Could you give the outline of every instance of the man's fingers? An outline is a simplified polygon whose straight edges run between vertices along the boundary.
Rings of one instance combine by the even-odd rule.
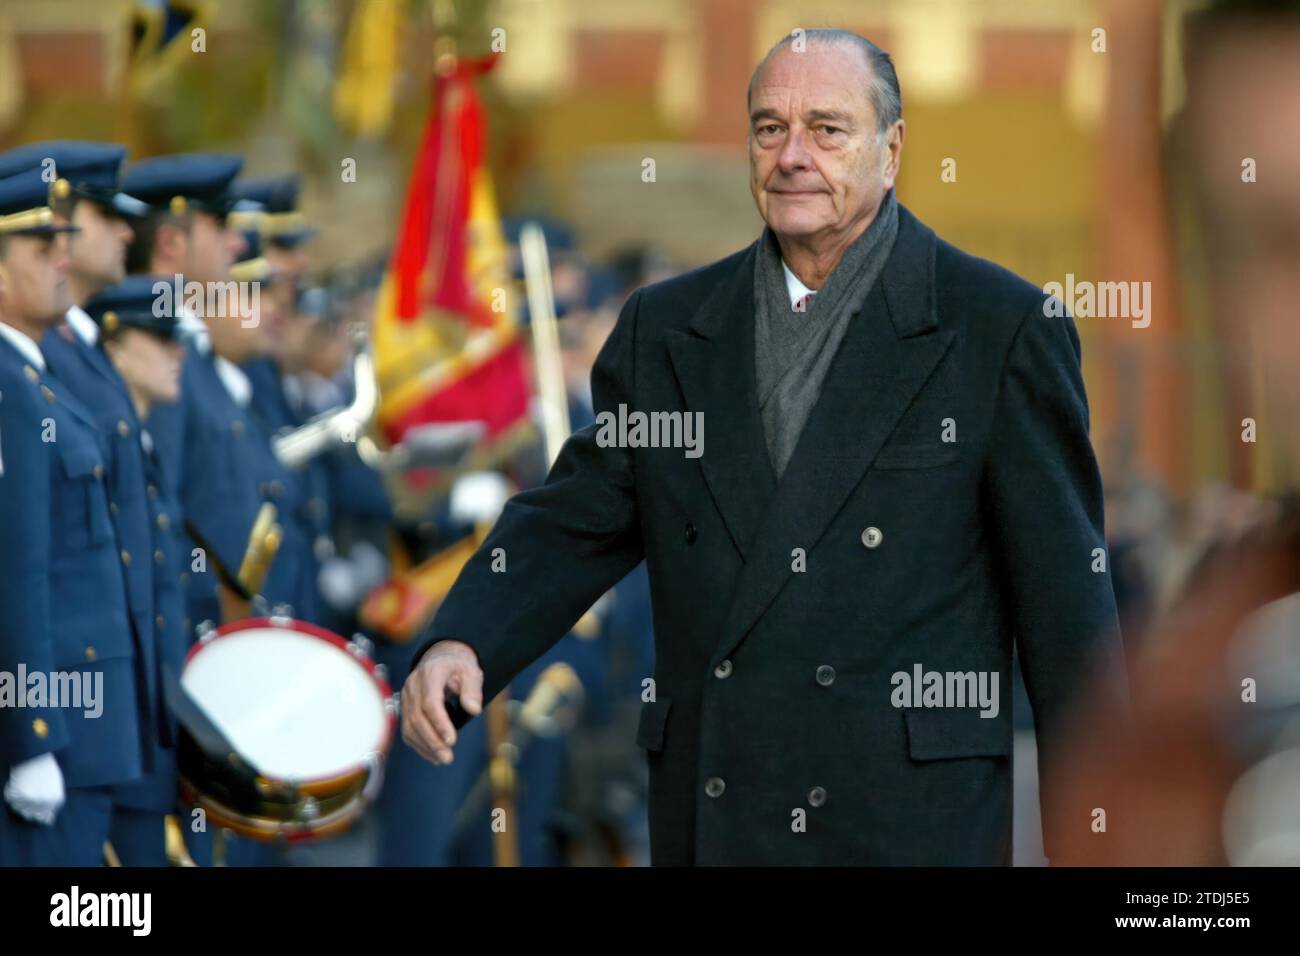
[[[454,673],[445,662],[431,662],[424,667],[424,681],[418,704],[421,713],[431,727],[434,736],[428,741],[436,750],[444,752],[448,763],[451,758],[450,747],[454,745],[456,738],[455,728],[446,710],[445,696],[449,681]]]
[[[413,707],[404,711],[404,739],[425,759],[434,764],[440,764],[446,762],[443,758],[445,750],[437,734],[419,707]]]
[[[481,669],[475,664],[468,663],[461,668],[460,687],[459,691],[461,707],[470,715],[476,715],[481,712],[483,691],[483,674]]]

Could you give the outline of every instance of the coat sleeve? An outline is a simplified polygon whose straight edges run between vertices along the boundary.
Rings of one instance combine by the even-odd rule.
[[[1127,693],[1122,651],[1103,523],[1103,494],[1100,474],[1089,438],[1089,413],[1080,364],[1080,341],[1070,316],[1047,316],[1040,298],[1022,322],[1011,344],[1001,378],[991,432],[985,486],[1019,658],[1035,722],[1045,834],[1058,828],[1048,817],[1055,802],[1048,791],[1083,697],[1099,690],[1123,700]]]
[[[433,642],[453,638],[474,648],[484,675],[484,702],[492,699],[511,679],[563,637],[598,598],[637,565],[644,555],[635,492],[632,450],[619,447],[601,447],[597,442],[598,425],[592,424],[569,436],[543,484],[511,498],[486,540],[469,561],[418,644],[413,666]],[[636,325],[642,294],[639,290],[625,305],[615,327],[596,360],[591,377],[594,410],[616,412],[620,402],[632,406]]]
[[[16,695],[26,695],[27,688],[18,684],[19,664],[29,673],[41,672],[48,677],[55,668],[50,606],[49,571],[51,544],[51,470],[58,460],[55,444],[44,440],[46,430],[41,409],[26,400],[25,383],[17,382],[8,390],[0,383],[0,459],[0,672],[14,682],[10,689]],[[62,715],[56,708],[18,706],[18,700],[0,700],[0,767],[10,767],[67,745],[69,740]]]

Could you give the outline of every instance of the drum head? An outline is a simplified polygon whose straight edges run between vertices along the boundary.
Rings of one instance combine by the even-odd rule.
[[[242,621],[239,629],[219,632],[212,640],[195,648],[182,673],[181,684],[242,755],[267,776],[301,783],[335,777],[357,769],[371,755],[386,751],[392,722],[385,708],[386,688],[331,634],[328,639],[309,632],[303,624],[252,626]]]

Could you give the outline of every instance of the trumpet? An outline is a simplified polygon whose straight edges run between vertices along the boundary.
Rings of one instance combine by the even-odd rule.
[[[480,421],[430,423],[410,428],[401,443],[383,448],[375,435],[375,418],[380,402],[380,391],[369,337],[363,327],[353,329],[355,354],[353,363],[354,397],[350,404],[322,412],[298,428],[283,432],[273,439],[273,449],[278,461],[292,469],[299,469],[318,456],[342,444],[354,442],[363,463],[384,474],[410,469],[446,467],[458,465],[486,433],[486,425]]]
[[[356,442],[359,435],[370,426],[379,403],[379,393],[368,335],[359,327],[353,333],[355,352],[353,367],[354,395],[351,404],[320,413],[298,428],[277,435],[273,440],[273,450],[280,462],[291,469],[299,469],[316,457],[345,442]]]

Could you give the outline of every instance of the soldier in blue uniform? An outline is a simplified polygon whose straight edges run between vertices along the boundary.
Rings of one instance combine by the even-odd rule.
[[[237,157],[217,154],[185,154],[141,161],[127,171],[122,188],[150,206],[128,255],[128,270],[183,281],[183,303],[174,311],[182,329],[189,329],[178,410],[159,405],[150,422],[164,477],[175,483],[184,526],[188,534],[187,615],[196,626],[206,621],[217,624],[249,615],[253,610],[226,582],[238,574],[261,504],[274,503],[281,526],[293,510],[288,473],[273,456],[268,433],[250,409],[253,387],[240,365],[268,351],[268,337],[275,324],[275,299],[238,282],[260,282],[268,276],[247,265],[235,271],[235,259],[247,253],[244,240],[227,221],[236,201],[229,189],[243,162]],[[303,571],[292,547],[274,559],[261,593],[270,608],[291,604],[301,592]],[[266,864],[275,858],[270,848],[231,837],[227,859],[229,865]],[[214,858],[209,834],[185,827],[185,835],[194,858],[202,864]],[[224,303],[209,293],[224,289]]]
[[[121,379],[141,426],[138,443],[143,469],[142,498],[147,512],[151,575],[152,622],[159,676],[166,669],[179,676],[189,644],[189,627],[181,578],[189,561],[182,534],[182,522],[178,502],[172,497],[148,425],[151,410],[157,403],[174,403],[180,399],[180,373],[184,354],[173,309],[156,310],[158,284],[168,281],[162,277],[132,277],[98,294],[86,304],[85,311],[96,324],[100,349]],[[165,835],[165,818],[179,809],[176,755],[177,722],[160,698],[157,758],[153,769],[143,780],[116,788],[112,843],[123,865],[163,866],[168,863]]]
[[[187,154],[146,159],[127,169],[122,189],[150,206],[147,215],[136,226],[136,237],[128,253],[128,272],[170,278],[182,294],[175,315],[188,336],[180,404],[155,408],[149,428],[159,455],[162,474],[181,505],[190,557],[186,578],[188,617],[195,626],[204,621],[222,623],[223,603],[233,596],[219,581],[218,568],[234,576],[242,562],[259,505],[256,481],[246,468],[253,437],[247,415],[226,384],[232,364],[213,344],[227,341],[231,328],[242,324],[238,315],[206,315],[207,293],[230,282],[230,267],[242,248],[242,239],[227,227],[226,217],[234,203],[227,191],[243,162],[238,157],[220,154]]]
[[[267,581],[266,596],[273,603],[287,605],[295,618],[323,624],[318,591],[319,563],[329,557],[328,492],[323,462],[318,457],[295,469],[284,466],[274,454],[272,441],[277,434],[300,427],[305,421],[290,404],[285,388],[286,364],[302,365],[307,340],[303,320],[296,312],[296,277],[274,266],[263,235],[270,214],[260,198],[273,198],[254,189],[252,198],[236,183],[231,192],[241,196],[233,217],[244,217],[245,252],[231,271],[238,280],[260,283],[262,320],[270,332],[260,341],[269,351],[256,355],[239,365],[252,390],[247,407],[261,437],[255,458],[263,498],[274,501],[283,533],[280,548]]]
[[[0,536],[0,672],[61,675],[58,685],[83,691],[81,700],[27,698],[22,708],[0,690],[0,777],[4,777],[4,807],[0,814],[0,864],[98,865],[111,829],[111,786],[138,779],[144,771],[135,645],[126,600],[123,567],[110,516],[105,458],[93,416],[49,369],[39,343],[68,308],[66,240],[58,233],[74,229],[57,221],[47,202],[52,188],[37,169],[0,180]]]
[[[176,799],[171,743],[162,688],[160,614],[154,607],[156,579],[164,574],[163,553],[153,545],[151,496],[157,497],[157,485],[147,476],[142,420],[123,380],[99,345],[99,328],[84,308],[88,299],[124,278],[126,249],[132,234],[125,217],[140,215],[145,205],[117,191],[118,173],[127,151],[116,145],[67,141],[31,144],[4,157],[10,164],[24,159],[34,168],[48,169],[65,188],[66,197],[56,202],[55,211],[79,228],[69,239],[68,287],[72,301],[62,324],[45,335],[41,345],[49,367],[94,416],[105,452],[109,506],[126,585],[126,598],[136,644],[137,686],[141,689],[140,720],[144,731],[145,779],[116,788],[112,843],[120,862],[126,865],[163,864],[164,833],[161,814],[173,811]]]

